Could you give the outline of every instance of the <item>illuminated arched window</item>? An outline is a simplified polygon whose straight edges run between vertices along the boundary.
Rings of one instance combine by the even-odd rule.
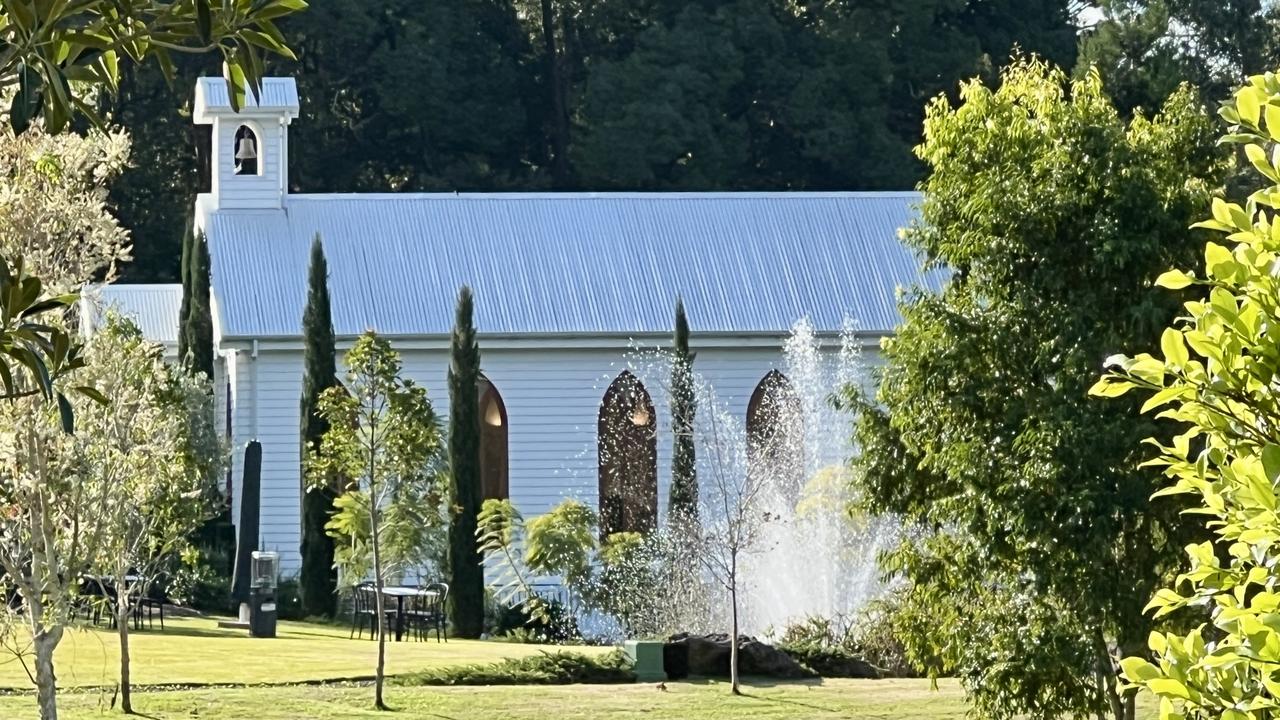
[[[656,451],[656,418],[651,397],[638,378],[624,370],[608,388],[601,403],[598,420],[599,502],[601,535],[605,537],[616,532],[648,532],[657,527],[658,497]]]
[[[507,499],[509,495],[508,440],[508,417],[501,395],[493,384],[483,374],[478,380],[480,427],[480,467],[482,499]]]
[[[234,162],[233,166],[235,175],[239,176],[248,175],[261,175],[262,163],[262,149],[258,135],[249,125],[241,125],[236,132],[232,149]]]
[[[746,426],[748,442],[748,473],[754,478],[762,480],[782,489],[786,498],[794,503],[804,483],[804,427],[800,401],[790,381],[780,371],[772,370],[762,379],[753,392],[748,405]]]

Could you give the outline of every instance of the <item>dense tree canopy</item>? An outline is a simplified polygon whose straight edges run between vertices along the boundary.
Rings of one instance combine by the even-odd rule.
[[[1097,65],[1118,107],[1127,112],[1139,107],[1154,111],[1184,81],[1199,87],[1203,98],[1215,100],[1225,97],[1246,75],[1262,71],[1276,50],[1276,12],[1272,4],[1261,0],[1095,0],[1096,10],[1082,37],[1079,70],[1080,74]]]
[[[1209,119],[1190,90],[1175,94],[1156,117],[1123,121],[1095,74],[1068,85],[1062,73],[1023,63],[1006,71],[999,89],[967,83],[958,107],[941,98],[930,104],[919,154],[931,169],[920,218],[904,237],[934,267],[945,266],[950,274],[939,291],[915,291],[901,305],[904,321],[885,349],[877,397],[863,400],[858,431],[862,491],[872,510],[899,515],[918,530],[892,554],[890,568],[911,581],[901,633],[915,659],[936,671],[958,674],[980,716],[1048,718],[1105,712],[1118,720],[1134,717],[1132,706],[1113,706],[1116,654],[1142,648],[1151,625],[1141,608],[1181,555],[1188,527],[1176,503],[1147,501],[1159,482],[1158,472],[1138,470],[1141,438],[1161,434],[1155,422],[1134,421],[1132,403],[1096,403],[1086,397],[1104,357],[1118,349],[1151,346],[1176,310],[1176,300],[1149,285],[1165,267],[1191,261],[1204,243],[1189,227],[1224,173]]]
[[[991,76],[1016,46],[1070,68],[1076,61],[1076,30],[1071,0],[913,0],[905,2],[794,3],[787,0],[424,0],[327,0],[279,21],[298,58],[268,63],[267,72],[297,76],[303,100],[302,116],[291,126],[290,181],[295,192],[575,189],[903,189],[920,178],[920,166],[909,152],[919,138],[924,101],[974,75]],[[136,261],[125,269],[128,280],[176,281],[182,230],[194,193],[207,189],[208,129],[190,126],[190,105],[195,76],[218,73],[216,57],[176,57],[172,86],[154,74],[123,72],[114,117],[136,139],[135,163],[111,192],[123,223],[133,231]]]

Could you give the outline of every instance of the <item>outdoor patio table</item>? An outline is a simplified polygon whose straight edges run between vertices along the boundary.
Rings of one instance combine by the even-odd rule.
[[[415,587],[388,586],[383,588],[382,594],[387,597],[393,598],[397,601],[395,631],[395,640],[401,642],[405,626],[405,599],[412,597],[422,597],[429,598],[438,597],[439,593],[433,590],[425,590]]]

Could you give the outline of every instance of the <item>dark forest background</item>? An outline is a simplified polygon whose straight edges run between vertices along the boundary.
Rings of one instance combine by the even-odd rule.
[[[311,9],[280,23],[299,60],[276,62],[270,73],[297,77],[302,100],[301,117],[291,125],[290,186],[294,192],[585,190],[867,190],[912,188],[922,173],[910,150],[918,142],[925,101],[974,76],[989,78],[1015,53],[1033,54],[1080,73],[1095,65],[1124,112],[1151,111],[1184,79],[1198,86],[1207,104],[1215,105],[1238,79],[1276,64],[1277,12],[1264,0],[311,0]],[[127,282],[176,282],[182,234],[195,194],[208,188],[208,128],[190,125],[194,78],[221,72],[215,61],[201,56],[182,65],[172,85],[147,70],[124,77],[113,116],[134,138],[133,166],[112,189],[112,202],[134,238],[135,261],[123,273]]]

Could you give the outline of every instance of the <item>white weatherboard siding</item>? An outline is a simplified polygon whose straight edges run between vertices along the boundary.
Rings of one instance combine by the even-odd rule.
[[[601,399],[612,380],[627,366],[627,349],[483,349],[483,370],[502,395],[507,410],[511,499],[526,517],[538,516],[569,496],[596,506],[597,498],[596,426]],[[285,575],[298,571],[300,538],[299,413],[302,374],[301,353],[295,350],[262,350],[254,360],[248,351],[233,354],[236,402],[234,418],[234,505],[237,521],[244,446],[256,437],[263,445],[261,536],[263,548],[280,551]],[[696,348],[698,373],[715,386],[720,402],[737,417],[743,419],[751,393],[767,372],[783,365],[778,348]],[[405,374],[425,386],[442,423],[448,421],[447,350],[403,351]],[[660,512],[665,512],[671,457],[670,423],[666,393],[660,383],[647,384],[657,413],[659,498]]]

